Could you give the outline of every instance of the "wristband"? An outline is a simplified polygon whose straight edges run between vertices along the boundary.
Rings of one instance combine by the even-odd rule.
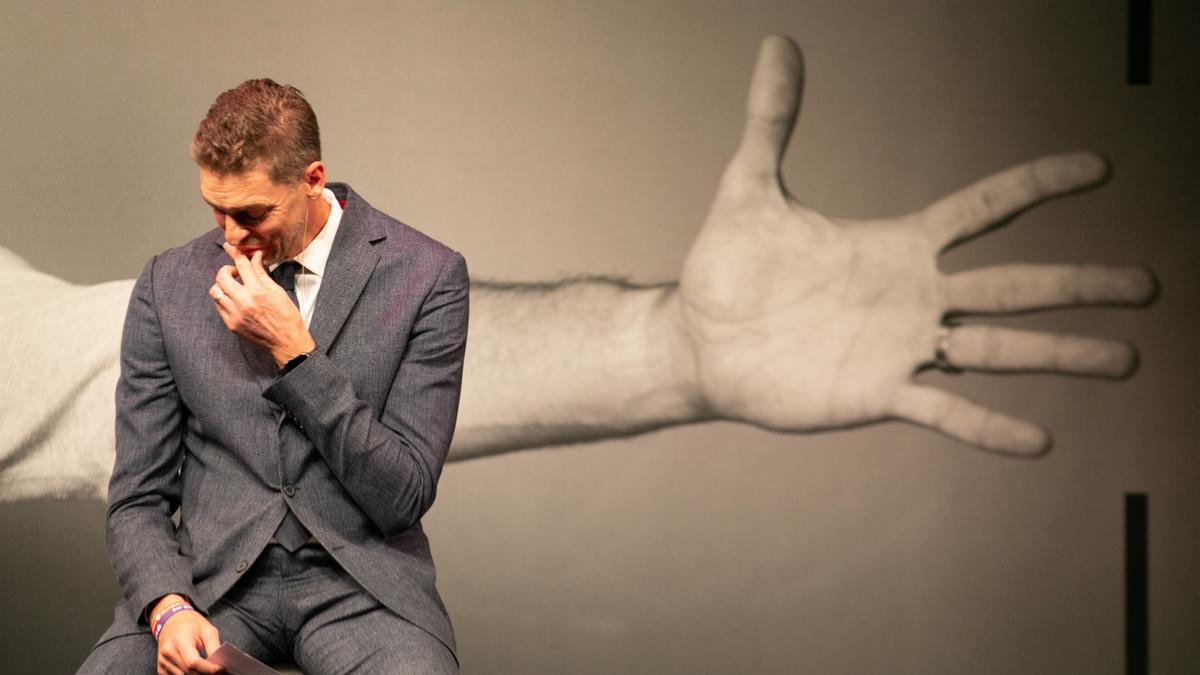
[[[155,625],[158,621],[161,618],[170,610],[174,607],[180,605],[190,605],[190,600],[184,598],[178,602],[168,606],[153,615],[149,622],[151,626]]]
[[[183,611],[195,611],[193,607],[185,602],[173,605],[163,610],[156,615],[154,619],[154,624],[152,632],[154,639],[157,640],[162,629],[168,620],[176,614]]]

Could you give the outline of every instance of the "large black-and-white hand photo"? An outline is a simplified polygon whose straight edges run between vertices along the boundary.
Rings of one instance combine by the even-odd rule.
[[[0,670],[21,672],[219,672],[204,656],[225,642],[286,672],[648,673],[1101,672],[1196,669],[1200,505],[1195,380],[1197,210],[1199,59],[1189,47],[1200,13],[1182,3],[1122,3],[759,2],[556,2],[82,6],[14,3],[3,11],[5,182],[10,192],[0,248],[0,527],[6,537]]]

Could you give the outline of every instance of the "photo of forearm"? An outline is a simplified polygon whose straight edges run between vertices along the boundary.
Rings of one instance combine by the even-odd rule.
[[[582,278],[544,283],[475,282],[472,286],[473,316],[459,420],[450,460],[458,460],[527,448],[570,444],[630,435],[666,426],[703,420],[707,414],[699,396],[690,346],[680,328],[677,284],[638,286],[623,281],[603,278]]]

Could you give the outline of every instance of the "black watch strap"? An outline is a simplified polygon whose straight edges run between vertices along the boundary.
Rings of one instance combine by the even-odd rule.
[[[278,376],[281,377],[288,374],[306,360],[313,352],[311,351],[297,355],[284,364],[280,370]]]

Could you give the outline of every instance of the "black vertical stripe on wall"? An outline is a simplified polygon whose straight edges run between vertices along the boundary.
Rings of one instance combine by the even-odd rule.
[[[1148,497],[1143,493],[1125,493],[1125,590],[1126,602],[1125,621],[1126,643],[1126,675],[1145,675],[1149,672],[1148,635]]]
[[[1147,85],[1151,83],[1152,45],[1152,0],[1129,0],[1128,7],[1127,48],[1127,83],[1133,85]]]

